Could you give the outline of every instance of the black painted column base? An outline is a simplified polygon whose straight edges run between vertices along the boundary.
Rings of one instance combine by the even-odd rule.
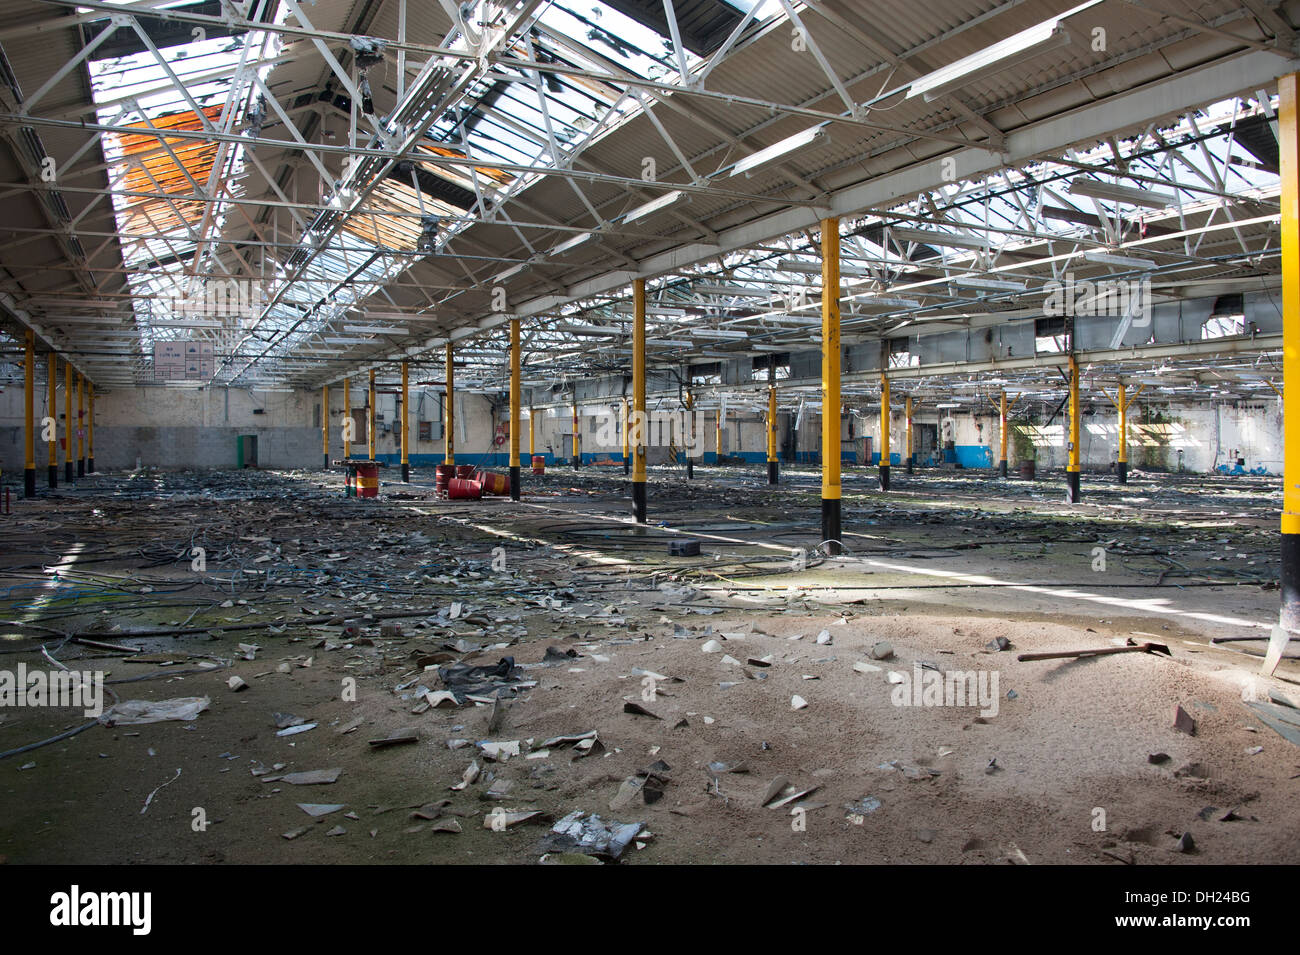
[[[643,524],[647,522],[646,485],[644,480],[634,481],[632,485],[632,495],[634,515],[636,522]]]
[[[85,462],[84,458],[77,460],[77,477],[85,477]]]
[[[841,501],[837,499],[822,499],[822,524],[821,537],[828,554],[835,555],[842,553],[841,538]]]
[[[1125,461],[1117,463],[1117,472],[1118,482],[1121,484],[1127,484],[1128,470],[1128,463]]]
[[[890,488],[890,465],[882,465],[879,469],[879,486],[882,491],[888,491]]]
[[[778,461],[772,460],[767,462],[768,472],[768,484],[773,486],[778,484],[779,466]]]
[[[57,465],[48,465],[48,486],[51,488],[57,488],[58,484],[58,469]]]
[[[908,476],[914,474],[914,456],[909,456],[906,461],[905,472]]]
[[[72,484],[74,477],[73,465],[70,460],[65,462],[65,483]]]
[[[1007,478],[1008,474],[1008,463],[1006,459],[1002,459],[999,463],[999,473],[1001,478]]]
[[[87,457],[87,473],[93,474],[95,472],[94,457]]]
[[[409,462],[402,462],[401,469],[402,480],[405,484],[410,482],[410,473]],[[517,468],[513,470],[517,470]]]
[[[623,471],[624,475],[628,475],[630,472],[630,461],[628,457],[624,454],[623,463]]]
[[[693,463],[692,459],[688,457],[686,464],[686,476],[688,480],[693,478]]]
[[[1280,577],[1281,609],[1278,625],[1290,632],[1300,632],[1300,534],[1290,534],[1282,533],[1281,538],[1281,570]]]
[[[325,470],[330,470],[330,463],[329,456],[327,453],[323,455],[323,466]]]
[[[1077,503],[1081,500],[1080,481],[1080,473],[1072,471],[1067,473],[1067,497],[1066,499],[1068,503]]]
[[[509,468],[510,486],[510,496],[513,501],[520,501],[521,471],[520,466],[514,465]]]
[[[35,468],[25,468],[24,477],[24,496],[28,498],[34,497],[36,493],[36,472]]]

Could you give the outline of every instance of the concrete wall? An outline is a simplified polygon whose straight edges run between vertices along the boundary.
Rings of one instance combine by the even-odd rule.
[[[218,388],[213,389],[133,388],[96,395],[94,460],[99,471],[134,467],[138,458],[142,465],[165,468],[235,468],[238,435],[258,436],[258,465],[273,468],[318,468],[323,462],[320,391],[273,392]],[[508,415],[494,415],[492,402],[484,395],[464,394],[457,397],[456,452],[459,463],[492,464],[504,462],[508,444],[494,445],[497,423],[504,423]],[[410,394],[410,459],[417,466],[431,466],[444,460],[443,398],[440,392],[412,387]],[[0,467],[9,475],[24,469],[23,389],[12,385],[0,392]],[[391,428],[397,413],[397,394],[377,394],[376,456],[393,464],[400,462],[400,440]],[[343,388],[330,388],[330,458],[342,458]],[[47,445],[40,438],[41,419],[47,416],[48,391],[38,378],[35,410],[38,431],[36,453],[37,472],[43,475],[48,459]],[[54,414],[60,441],[66,436],[63,393],[60,387]],[[366,385],[359,381],[350,395],[354,410],[366,407]],[[420,419],[432,422],[432,441],[418,441]],[[352,456],[363,460],[368,450],[364,441],[353,441]],[[57,458],[61,467],[65,453],[60,445]],[[74,395],[73,421],[77,417]]]

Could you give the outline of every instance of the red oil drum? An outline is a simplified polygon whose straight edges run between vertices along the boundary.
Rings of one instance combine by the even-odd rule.
[[[503,496],[509,494],[509,479],[504,475],[487,471],[481,471],[475,476],[483,489],[483,493],[493,495]]]
[[[379,483],[378,474],[378,465],[374,463],[357,463],[356,468],[356,493],[358,497],[369,498],[376,498],[378,494]]]
[[[477,500],[481,498],[483,493],[483,487],[479,482],[471,480],[458,478],[451,478],[448,483],[448,498],[454,500]]]
[[[457,465],[455,477],[465,480],[470,480],[474,478],[476,468],[472,465]]]
[[[545,471],[545,457],[542,455],[534,455],[532,458],[532,470],[534,475],[544,475]]]
[[[448,484],[450,480],[456,476],[456,465],[438,464],[435,470],[435,492],[438,497],[446,497],[448,492]]]

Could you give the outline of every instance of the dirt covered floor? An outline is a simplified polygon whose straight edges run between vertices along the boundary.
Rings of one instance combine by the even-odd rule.
[[[689,484],[678,471],[651,472],[648,527],[632,525],[621,467],[525,475],[525,501],[438,502],[428,474],[383,486],[378,502],[344,498],[341,475],[316,472],[131,473],[95,476],[31,502],[18,501],[0,529],[0,671],[69,669],[104,675],[107,701],[207,700],[190,718],[146,723],[87,720],[78,708],[0,705],[0,854],[5,862],[490,863],[590,860],[545,837],[555,823],[577,811],[643,827],[624,831],[623,863],[1279,863],[1300,861],[1300,750],[1268,726],[1300,699],[1295,645],[1271,680],[1255,676],[1276,609],[1277,479],[1136,474],[1124,488],[1106,476],[1084,477],[1085,503],[1067,507],[1060,479],[1028,482],[955,472],[896,473],[888,495],[865,470],[845,475],[845,556],[818,553],[818,475],[794,470],[771,490],[759,468],[699,468]],[[1173,658],[1147,653],[1019,662],[1018,653],[1114,647],[1130,639],[1168,645]],[[670,556],[670,542],[699,541],[700,556]],[[34,750],[14,751],[81,726],[85,730]]]

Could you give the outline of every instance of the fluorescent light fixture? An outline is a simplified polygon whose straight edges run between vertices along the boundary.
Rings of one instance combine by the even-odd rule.
[[[890,307],[905,307],[909,308],[920,307],[922,303],[918,300],[909,298],[884,296],[875,296],[871,297],[864,297],[859,300],[859,304],[867,306],[876,305]]]
[[[939,403],[935,405],[936,409],[954,409],[962,407],[961,403],[951,402]]]
[[[551,251],[552,255],[562,254],[593,238],[593,233],[588,232],[577,235],[565,241],[554,247]]]
[[[586,336],[621,336],[626,333],[621,329],[616,327],[606,327],[600,326],[563,323],[554,327],[556,331],[573,335]]]
[[[498,274],[494,277],[494,281],[500,282],[522,271],[526,263],[520,263]]]
[[[778,262],[778,266],[781,270],[820,275],[823,267],[818,263],[807,263],[796,260],[783,259]],[[872,272],[865,267],[846,265],[840,265],[840,276],[863,277],[874,277]]]
[[[397,326],[344,325],[342,330],[346,333],[363,334],[398,335],[404,335],[408,333],[408,328]]]
[[[696,328],[689,331],[693,337],[700,338],[735,340],[741,340],[750,338],[750,333],[746,331],[733,329],[718,329]]]
[[[371,340],[362,338],[336,337],[326,337],[322,340],[328,344],[341,345],[362,344],[367,343]]]
[[[931,102],[968,82],[976,75],[989,76],[1013,66],[1016,62],[1070,43],[1071,35],[1059,22],[1063,14],[1022,31],[973,54],[969,55],[913,81],[907,94],[907,99],[922,95],[926,102]]]
[[[778,353],[790,351],[792,346],[786,345],[759,343],[755,343],[750,346],[753,350],[761,352],[769,352]]]
[[[694,343],[686,340],[672,339],[647,339],[645,343],[649,346],[663,347],[668,348],[693,347]]]
[[[702,294],[733,296],[771,297],[772,293],[770,289],[755,289],[737,285],[697,284],[691,289],[695,292]]]
[[[1085,252],[1084,258],[1091,262],[1129,268],[1142,269],[1150,269],[1155,267],[1154,261],[1149,259],[1118,254],[1097,250]]]
[[[950,279],[953,283],[960,286],[997,291],[1025,291],[1024,283],[1014,281],[982,278],[970,276],[961,276]]]
[[[1076,178],[1070,183],[1069,194],[1158,209],[1165,209],[1175,204],[1178,198],[1172,194],[1156,192],[1143,188],[1123,186],[1086,178]]]
[[[890,228],[890,234],[895,240],[901,242],[914,242],[926,245],[977,250],[984,250],[988,244],[984,240],[971,236],[964,236],[941,232],[903,228]]]
[[[667,207],[681,199],[683,195],[682,190],[674,190],[634,208],[623,217],[624,224],[650,215]]]
[[[802,131],[758,151],[738,161],[732,166],[729,176],[744,174],[748,176],[758,169],[780,159],[789,153],[802,148],[820,145],[828,141],[829,136],[823,123]]]

